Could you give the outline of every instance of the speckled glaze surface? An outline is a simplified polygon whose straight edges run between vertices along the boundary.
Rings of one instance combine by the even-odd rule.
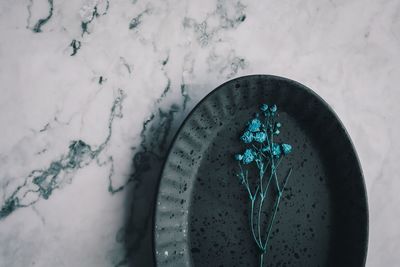
[[[253,75],[234,79],[220,86],[199,103],[183,123],[173,142],[161,176],[155,212],[154,242],[157,266],[258,266],[258,252],[248,229],[248,199],[234,174],[237,167],[232,155],[242,148],[238,139],[244,124],[262,103],[276,103],[279,108],[279,119],[284,126],[280,138],[293,145],[294,150],[279,171],[285,173],[292,166],[293,173],[279,209],[269,245],[269,251],[265,259],[266,266],[364,266],[367,252],[368,226],[368,210],[363,176],[356,153],[349,137],[342,124],[328,105],[312,91],[299,83],[281,77],[262,75]]]

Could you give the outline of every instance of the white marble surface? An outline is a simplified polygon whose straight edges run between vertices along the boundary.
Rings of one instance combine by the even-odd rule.
[[[176,128],[191,108],[212,89],[228,79],[247,74],[264,73],[284,76],[298,81],[312,88],[334,107],[353,139],[363,167],[368,193],[370,213],[370,236],[367,266],[399,266],[400,262],[400,163],[400,104],[400,2],[396,0],[249,1],[211,0],[202,1],[88,0],[59,1],[55,0],[1,0],[0,9],[0,266],[147,266],[151,261],[136,258],[141,252],[141,242],[148,242],[150,237],[140,234],[149,230],[148,196],[142,191],[154,185],[154,178],[168,143]]]

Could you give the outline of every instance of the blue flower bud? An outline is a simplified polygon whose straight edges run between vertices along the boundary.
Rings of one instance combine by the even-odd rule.
[[[270,111],[273,113],[277,112],[277,107],[275,104],[270,107]]]
[[[253,140],[253,135],[250,131],[246,131],[240,138],[243,142],[247,144],[252,142]]]
[[[282,146],[283,153],[286,155],[290,153],[292,150],[292,146],[288,144],[284,144],[280,145]]]
[[[243,155],[239,154],[236,154],[235,156],[235,160],[241,161],[243,159]]]
[[[260,129],[261,125],[261,121],[259,119],[255,118],[250,121],[248,126],[248,130],[252,132],[258,132]]]
[[[283,125],[279,122],[277,122],[275,126],[277,127],[275,128],[279,128]]]
[[[281,149],[279,145],[277,144],[273,144],[272,155],[278,157],[282,156],[281,155]]]
[[[268,109],[268,105],[266,104],[262,104],[260,107],[261,110],[263,111],[267,111]]]
[[[265,132],[257,132],[254,137],[254,139],[256,142],[263,143],[266,139],[267,136]]]
[[[254,162],[254,151],[251,149],[246,149],[243,155],[243,159],[242,160],[244,164],[248,164],[252,162],[253,160]]]

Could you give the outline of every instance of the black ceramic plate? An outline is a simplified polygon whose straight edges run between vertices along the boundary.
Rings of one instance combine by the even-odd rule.
[[[247,120],[257,111],[261,103],[276,103],[279,109],[279,120],[284,124],[279,138],[293,145],[293,152],[287,157],[285,165],[294,168],[276,218],[265,266],[364,266],[367,252],[368,216],[366,195],[362,172],[354,147],[342,124],[329,106],[311,90],[296,82],[275,76],[255,75],[232,80],[218,87],[197,105],[182,125],[173,142],[161,176],[155,214],[154,242],[157,266],[258,266],[258,252],[249,232],[248,215],[248,196],[233,174],[237,166],[232,155],[243,149],[239,136]]]

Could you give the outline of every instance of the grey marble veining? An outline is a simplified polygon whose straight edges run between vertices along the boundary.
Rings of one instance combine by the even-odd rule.
[[[0,1],[0,129],[0,266],[148,266],[152,264],[151,243],[151,222],[153,194],[164,156],[176,129],[193,106],[211,90],[226,80],[246,74],[263,73],[284,76],[298,81],[312,88],[332,106],[342,120],[354,142],[364,170],[370,207],[370,236],[367,266],[397,266],[400,262],[400,231],[398,227],[400,212],[399,182],[400,130],[400,88],[400,2],[395,0],[381,1],[363,0],[291,1],[240,1],[214,0],[200,1],[78,0],[69,1],[37,0],[15,1]]]

